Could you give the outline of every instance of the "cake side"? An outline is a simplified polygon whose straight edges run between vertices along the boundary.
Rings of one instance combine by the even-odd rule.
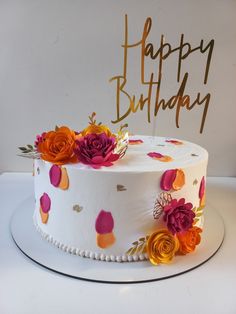
[[[99,169],[94,169],[84,165],[64,165],[59,167],[42,160],[35,160],[35,196],[36,202],[34,216],[34,221],[38,229],[44,237],[66,251],[79,255],[109,261],[128,261],[148,258],[148,254],[138,239],[144,239],[158,230],[167,229],[167,223],[169,218],[173,219],[169,212],[164,213],[159,204],[169,197],[169,207],[176,207],[175,201],[185,200],[180,204],[184,213],[194,212],[193,226],[203,229],[203,212],[205,193],[205,183],[208,155],[206,151],[197,145],[184,141],[153,137],[138,136],[131,138],[129,147],[124,158],[111,167],[103,167]],[[178,228],[178,221],[170,225],[170,229]],[[191,204],[192,206],[189,211],[186,204]],[[45,207],[42,212],[42,202]],[[134,243],[138,242],[136,250]]]

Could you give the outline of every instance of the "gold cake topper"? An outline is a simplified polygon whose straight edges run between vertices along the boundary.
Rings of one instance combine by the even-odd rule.
[[[189,111],[195,108],[196,105],[204,105],[200,128],[200,133],[204,132],[203,131],[211,97],[210,92],[203,96],[198,91],[195,99],[191,99],[190,95],[185,93],[186,86],[189,78],[189,73],[185,72],[183,76],[181,70],[183,60],[187,59],[191,54],[198,51],[202,54],[206,54],[206,59],[203,77],[203,85],[207,84],[214,43],[214,38],[205,44],[203,38],[198,46],[193,46],[184,40],[184,34],[181,34],[179,44],[176,48],[171,44],[165,41],[164,35],[161,35],[159,47],[155,48],[153,44],[147,40],[152,28],[152,20],[149,16],[145,22],[141,38],[138,42],[132,43],[129,42],[128,24],[128,16],[125,14],[125,27],[124,42],[122,46],[123,50],[123,74],[111,77],[110,82],[116,82],[116,118],[110,122],[117,123],[123,120],[132,113],[136,113],[137,111],[146,109],[147,113],[147,120],[150,124],[152,112],[155,118],[161,108],[162,110],[171,109],[175,109],[175,119],[176,127],[179,128],[179,120],[181,109],[184,108]],[[140,80],[141,84],[147,86],[147,94],[133,95],[127,91],[127,80],[128,52],[134,49],[139,49],[140,57]],[[180,84],[177,93],[166,100],[160,96],[161,87],[163,76],[163,64],[173,53],[178,54],[176,81]],[[157,61],[156,70],[147,78],[147,74],[145,73],[146,65],[150,60]],[[125,99],[125,103],[122,103],[122,99]]]

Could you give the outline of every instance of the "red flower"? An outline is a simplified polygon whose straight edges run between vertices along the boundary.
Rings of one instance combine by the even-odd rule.
[[[185,231],[192,227],[193,222],[195,217],[195,214],[192,209],[193,205],[190,203],[185,203],[185,199],[181,198],[180,200],[173,199],[169,204],[164,207],[164,220],[167,224],[168,229],[173,233],[171,234],[175,234],[179,232]]]
[[[114,154],[114,150],[116,146],[116,138],[112,136],[109,137],[106,133],[99,134],[88,134],[79,138],[76,142],[76,146],[75,153],[80,161],[85,164],[92,166],[94,168],[99,168],[102,166],[109,166],[113,165],[112,161],[113,162],[119,159],[119,154]]]

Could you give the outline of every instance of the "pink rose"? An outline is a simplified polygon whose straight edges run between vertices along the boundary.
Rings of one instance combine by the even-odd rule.
[[[193,205],[190,203],[185,203],[185,199],[181,198],[180,200],[173,199],[169,204],[164,207],[164,220],[167,224],[168,229],[173,233],[171,234],[175,234],[179,232],[185,231],[192,227],[195,216],[195,214],[192,209]]]
[[[112,161],[113,162],[119,159],[119,154],[114,154],[114,150],[116,146],[116,137],[109,136],[105,133],[101,133],[99,134],[88,134],[79,138],[76,142],[76,147],[75,152],[80,162],[91,166],[94,168],[99,168],[102,166],[109,166],[113,165]]]

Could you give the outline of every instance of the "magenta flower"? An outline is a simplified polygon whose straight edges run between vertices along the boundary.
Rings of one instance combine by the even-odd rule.
[[[77,147],[76,145],[75,153],[78,157],[79,161],[92,167],[96,169],[100,168],[102,166],[112,166],[114,161],[119,160],[119,154],[114,154],[114,150],[116,146],[116,137],[109,137],[105,132],[100,134],[88,134],[80,138],[76,141]]]
[[[169,230],[172,234],[175,234],[179,232],[185,231],[192,227],[195,216],[195,214],[192,209],[193,205],[190,203],[185,203],[185,199],[181,198],[180,200],[173,199],[169,204],[164,207],[164,220],[167,224],[167,226]]]
[[[46,133],[47,132],[44,132],[40,135],[36,135],[36,139],[34,143],[35,148],[38,150],[38,147],[39,143],[43,142],[44,137]]]

